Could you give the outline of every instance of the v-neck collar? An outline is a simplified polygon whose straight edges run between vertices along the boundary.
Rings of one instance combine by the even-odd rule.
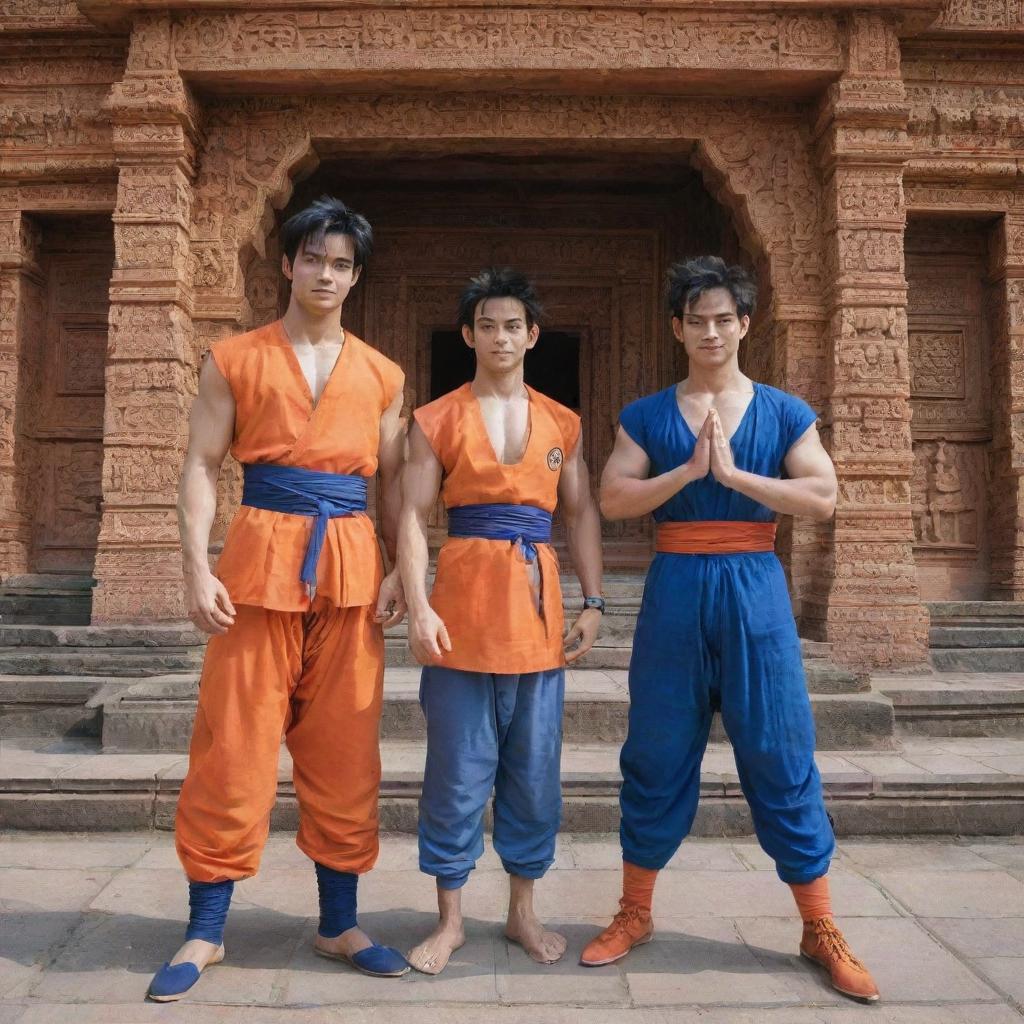
[[[339,368],[350,346],[353,336],[343,328],[343,342],[327,380],[318,399],[314,399],[308,380],[303,372],[293,345],[283,324],[283,319],[276,322],[278,338],[288,351],[288,357],[294,374],[310,406],[310,417],[321,406],[333,384],[336,377],[340,377]]]
[[[760,387],[757,382],[752,381],[753,393],[738,423],[727,440],[731,444],[743,428],[757,399]],[[700,432],[695,432],[686,419],[679,404],[677,392],[678,383],[672,385],[669,390],[672,403],[674,408],[686,430],[695,441]]]
[[[529,434],[521,457],[516,463],[507,463],[498,458],[493,442],[488,432],[479,399],[472,390],[472,382],[467,382],[464,386],[468,400],[474,409],[483,440],[491,457],[500,467],[511,469],[523,466],[534,442],[533,416],[535,404],[532,390],[529,386],[524,384],[528,399],[528,424]]]

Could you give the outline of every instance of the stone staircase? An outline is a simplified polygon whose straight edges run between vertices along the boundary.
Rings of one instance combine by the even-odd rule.
[[[184,770],[205,638],[188,624],[102,627],[15,622],[0,622],[0,823],[10,827],[84,829],[168,827]],[[938,664],[917,674],[859,675],[830,663],[828,645],[804,640],[803,655],[817,728],[820,766],[837,828],[846,833],[877,834],[895,831],[997,833],[1024,829],[1024,674],[939,670]],[[632,634],[642,592],[641,579],[624,575],[608,580],[609,603],[599,644],[567,673],[563,773],[567,830],[598,831],[616,828],[619,746],[625,734],[628,709],[627,672]],[[409,657],[404,626],[388,633],[382,737],[382,817],[389,828],[414,829],[423,759],[424,733],[417,697],[419,672]],[[702,772],[702,811],[696,827],[701,834],[747,834],[751,827],[726,739],[717,717]],[[993,609],[959,606],[937,617],[938,654],[951,650],[1019,650],[1005,641],[1016,640],[1014,607]],[[296,814],[287,755],[284,751],[276,826],[293,827]],[[1000,630],[1000,647],[986,647],[963,630]],[[565,582],[567,614],[579,607],[578,586]],[[1004,758],[997,770],[977,758]],[[964,748],[982,737],[993,747]],[[972,643],[949,647],[956,638]]]
[[[1024,737],[1024,602],[930,602],[930,667],[917,673],[875,673],[872,679],[873,689],[892,700],[899,734],[938,737]]]
[[[970,602],[935,602],[927,604],[931,617],[930,635],[931,663],[940,672],[1024,672],[1024,602],[974,601]]]

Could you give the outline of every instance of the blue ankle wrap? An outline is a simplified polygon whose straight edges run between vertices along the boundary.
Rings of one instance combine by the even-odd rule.
[[[185,939],[201,939],[218,945],[222,943],[225,924],[234,886],[233,880],[218,882],[189,882],[189,894],[190,916]]]
[[[335,870],[315,862],[315,867],[319,893],[320,913],[319,935],[325,938],[334,938],[357,925],[357,891],[358,875]]]

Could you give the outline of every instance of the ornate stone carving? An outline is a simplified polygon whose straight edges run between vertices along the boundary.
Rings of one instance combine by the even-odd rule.
[[[736,15],[678,10],[634,11],[569,8],[554,5],[514,10],[495,8],[447,8],[250,13],[221,15],[190,14],[179,17],[175,25],[174,54],[181,68],[331,68],[384,70],[408,67],[467,70],[476,67],[547,68],[551,67],[652,68],[794,68],[839,70],[841,58],[840,34],[834,17],[817,14],[789,15],[777,13]]]
[[[937,22],[941,26],[945,28],[984,30],[1024,29],[1024,6],[1020,0],[948,0]]]

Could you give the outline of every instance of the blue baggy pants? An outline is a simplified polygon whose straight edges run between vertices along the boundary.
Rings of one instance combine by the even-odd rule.
[[[508,873],[527,878],[540,878],[553,862],[561,812],[560,768],[564,669],[517,675],[487,674],[428,665],[421,673],[420,701],[427,722],[427,754],[418,825],[420,870],[437,878],[440,888],[455,889],[463,886],[483,851],[483,816],[488,798],[494,790],[494,847]]]
[[[750,808],[757,837],[785,883],[805,883],[826,874],[835,844],[814,759],[814,723],[804,677],[800,647],[782,567],[774,553],[706,555],[658,553],[649,572],[636,631],[629,674],[630,704],[628,736],[621,754],[621,838],[624,860],[645,868],[660,869],[669,861],[690,829],[697,810],[701,764],[714,710],[720,708],[724,726],[733,746],[739,779]]]

